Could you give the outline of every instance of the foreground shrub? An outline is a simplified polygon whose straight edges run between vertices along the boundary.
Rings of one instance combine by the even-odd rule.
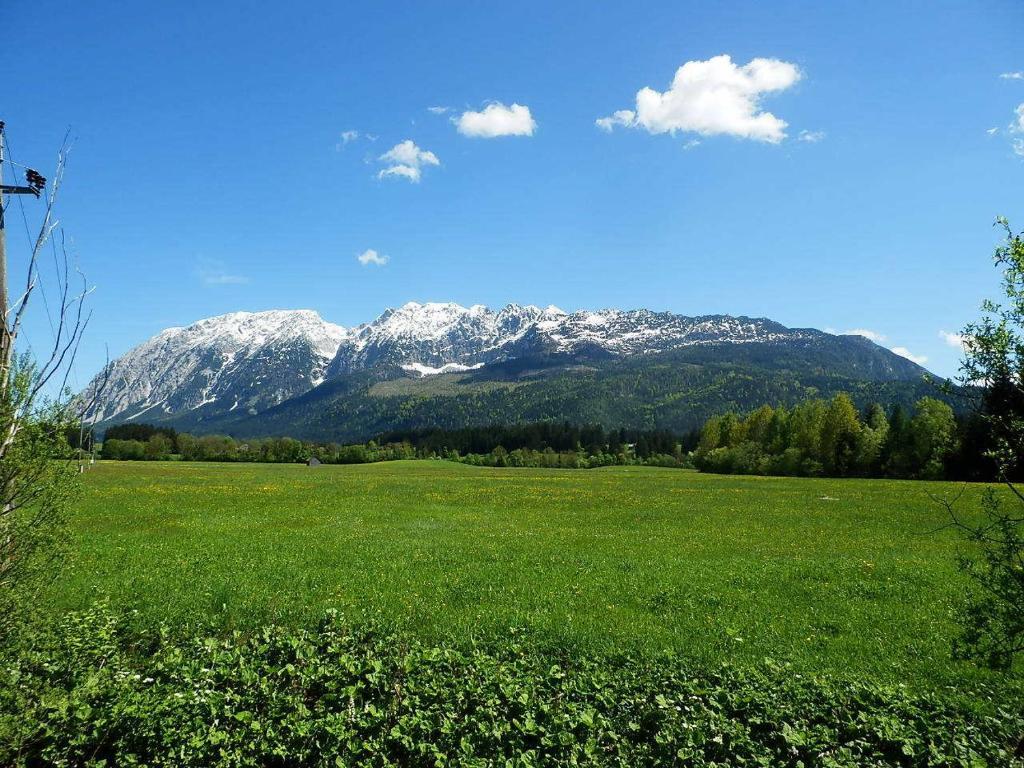
[[[175,639],[166,631],[148,635],[131,632],[123,621],[100,608],[71,616],[3,661],[0,695],[0,763],[7,765],[290,765],[688,765],[837,766],[1014,765],[1024,722],[1019,698],[1013,707],[977,703],[996,700],[994,692],[980,687],[969,699],[947,694],[913,694],[902,688],[808,680],[777,664],[752,672],[726,667],[701,675],[669,656],[654,660],[598,658],[547,650],[514,632],[494,644],[436,648],[385,633],[365,624],[356,628],[330,613],[317,628],[302,631],[268,628],[250,635]]]

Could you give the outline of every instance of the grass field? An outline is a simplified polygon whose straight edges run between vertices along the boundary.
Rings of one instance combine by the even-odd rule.
[[[422,461],[353,466],[236,465],[169,463],[105,463],[87,472],[85,494],[73,519],[75,557],[47,598],[58,608],[80,608],[99,598],[139,611],[139,620],[202,623],[244,628],[263,621],[300,622],[332,605],[355,617],[367,611],[430,639],[485,634],[521,625],[558,640],[603,650],[674,651],[700,661],[784,659],[802,668],[847,677],[945,686],[981,673],[949,660],[954,608],[964,589],[954,562],[959,540],[951,531],[932,532],[947,520],[934,495],[955,495],[962,487],[943,483],[730,477],[646,468],[565,471],[481,469],[445,462]],[[964,511],[976,509],[981,487],[971,487],[959,503]]]

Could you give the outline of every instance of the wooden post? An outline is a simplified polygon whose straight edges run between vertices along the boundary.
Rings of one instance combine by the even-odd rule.
[[[5,143],[5,123],[0,120],[0,392],[6,393],[13,353],[13,340],[11,325],[8,290],[5,225],[3,211],[4,195],[30,194],[38,198],[42,192],[46,182],[35,170],[26,169],[27,186],[3,184],[3,167]]]

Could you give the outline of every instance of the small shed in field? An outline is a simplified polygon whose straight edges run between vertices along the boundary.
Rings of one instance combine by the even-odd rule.
[[[311,457],[307,462],[307,466],[314,467],[321,465],[321,461],[315,457]]]

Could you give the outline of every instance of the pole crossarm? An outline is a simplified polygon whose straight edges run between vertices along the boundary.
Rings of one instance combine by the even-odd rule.
[[[33,187],[25,186],[0,185],[0,193],[5,194],[31,194],[38,198],[40,195],[40,190]]]

